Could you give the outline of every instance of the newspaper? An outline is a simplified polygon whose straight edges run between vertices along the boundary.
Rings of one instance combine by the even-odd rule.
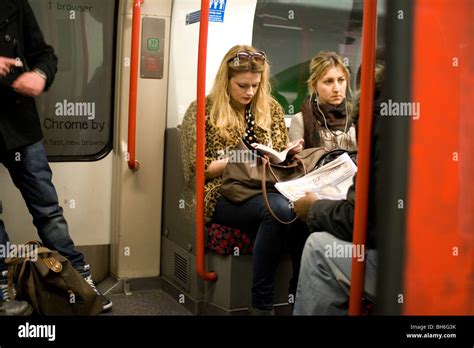
[[[295,201],[304,196],[306,192],[313,192],[317,194],[320,199],[328,199],[335,200],[346,199],[348,189],[352,184],[352,179],[357,171],[357,167],[346,152],[335,160],[324,165],[301,178],[275,184],[276,189],[287,198],[291,201]]]

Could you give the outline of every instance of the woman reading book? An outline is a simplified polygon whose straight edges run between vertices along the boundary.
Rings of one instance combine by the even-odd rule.
[[[248,143],[260,143],[281,151],[292,145],[291,153],[299,153],[302,149],[302,139],[288,145],[288,136],[284,121],[283,108],[270,96],[269,67],[265,53],[250,46],[239,45],[231,48],[224,57],[217,73],[213,88],[206,99],[205,129],[206,135],[205,164],[205,222],[212,222],[254,233],[255,238],[252,262],[253,277],[251,313],[256,314],[273,314],[274,277],[283,245],[291,226],[281,224],[271,216],[266,207],[262,194],[255,196],[240,204],[233,203],[219,193],[223,175],[229,156],[241,138]],[[194,182],[195,166],[196,112],[196,102],[193,102],[185,114],[182,126],[182,153],[185,177],[187,182]],[[287,199],[278,193],[268,193],[270,204],[276,214],[282,219],[289,221],[294,215]],[[295,285],[298,273],[295,273]]]
[[[349,71],[342,61],[342,57],[334,52],[322,51],[310,61],[310,76],[308,82],[309,96],[302,103],[301,112],[293,116],[289,132],[289,136],[291,140],[303,138],[305,148],[316,147],[325,147],[328,151],[340,148],[350,151],[357,150],[357,146],[355,130],[353,123],[350,119],[351,105],[347,98],[347,92],[349,88],[350,76]]]

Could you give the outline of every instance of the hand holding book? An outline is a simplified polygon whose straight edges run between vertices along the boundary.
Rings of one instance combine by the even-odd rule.
[[[256,143],[251,145],[261,153],[269,157],[270,162],[277,164],[285,161],[289,155],[295,154],[301,152],[303,148],[304,139],[300,139],[289,143],[286,149],[280,152],[277,151],[265,145]]]

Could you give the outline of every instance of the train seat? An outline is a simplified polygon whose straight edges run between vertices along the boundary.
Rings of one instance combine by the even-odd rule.
[[[165,171],[165,195],[166,201],[164,212],[167,219],[167,224],[172,224],[172,230],[178,230],[182,222],[194,223],[194,197],[186,197],[186,193],[184,189],[184,179],[183,168],[181,158],[179,137],[180,135],[180,128],[167,128],[165,136],[166,140]],[[207,249],[220,255],[227,256],[234,252],[235,248],[239,249],[240,254],[250,254],[253,247],[253,240],[247,232],[215,223],[211,223],[205,226],[205,230],[207,237],[207,243],[205,244]]]
[[[166,128],[165,135],[165,155],[163,201],[161,272],[162,279],[167,283],[167,290],[178,295],[183,294],[187,297],[186,305],[193,304],[187,308],[197,314],[202,314],[203,308],[216,308],[228,313],[244,311],[250,303],[251,293],[251,256],[253,241],[249,234],[243,231],[216,224],[206,226],[207,239],[206,268],[218,274],[218,279],[216,283],[205,282],[198,277],[195,268],[195,199],[186,194],[183,167],[181,159],[180,127]],[[275,304],[288,304],[288,285],[291,274],[291,261],[289,255],[285,254],[281,259],[276,278]]]

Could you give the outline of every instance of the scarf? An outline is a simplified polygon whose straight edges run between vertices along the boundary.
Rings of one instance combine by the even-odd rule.
[[[337,106],[321,103],[319,103],[319,109],[314,95],[311,96],[304,99],[301,109],[303,115],[305,148],[315,147],[319,147],[324,145],[321,139],[320,132],[327,127],[330,131],[334,131],[338,130],[347,132],[351,126],[351,122],[347,123],[346,106],[346,99],[341,104]]]

